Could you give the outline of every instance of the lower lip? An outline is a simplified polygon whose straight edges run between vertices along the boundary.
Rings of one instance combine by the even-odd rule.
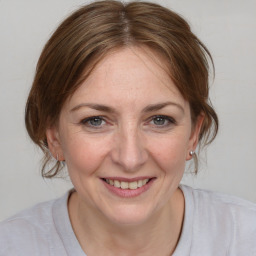
[[[125,198],[129,198],[136,197],[147,191],[152,185],[155,179],[153,177],[148,183],[139,188],[135,189],[123,189],[116,187],[113,186],[107,183],[103,180],[102,181],[103,183],[110,192],[120,197]]]

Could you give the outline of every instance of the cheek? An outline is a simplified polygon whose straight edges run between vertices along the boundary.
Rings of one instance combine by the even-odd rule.
[[[66,162],[69,172],[71,176],[74,174],[79,174],[80,177],[84,175],[89,176],[94,173],[101,164],[108,149],[108,142],[103,139],[101,140],[93,140],[89,138],[84,138],[81,136],[75,136],[71,139],[67,139],[63,145],[63,150]]]
[[[168,138],[166,138],[160,141],[158,141],[158,146],[156,147],[156,143],[155,142],[153,147],[153,144],[151,148],[151,153],[154,159],[158,164],[161,168],[161,169],[165,171],[167,175],[169,174],[173,174],[179,172],[183,172],[185,167],[186,158],[187,154],[188,140],[186,140],[185,136],[171,136]]]

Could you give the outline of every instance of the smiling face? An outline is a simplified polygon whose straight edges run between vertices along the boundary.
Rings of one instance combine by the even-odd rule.
[[[75,92],[70,99],[64,106],[61,112],[58,126],[47,130],[47,136],[49,147],[53,155],[59,155],[59,160],[65,159],[72,182],[77,192],[79,204],[94,213],[113,222],[123,224],[134,224],[144,222],[166,206],[178,191],[178,186],[183,174],[186,160],[190,159],[189,151],[195,150],[200,125],[200,121],[192,127],[189,103],[185,101],[168,75],[160,65],[165,61],[147,48],[129,47],[110,52],[95,68],[91,74]]]

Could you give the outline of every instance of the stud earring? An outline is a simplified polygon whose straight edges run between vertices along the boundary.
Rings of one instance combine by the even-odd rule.
[[[189,153],[190,156],[192,156],[196,153],[195,152],[191,150]]]

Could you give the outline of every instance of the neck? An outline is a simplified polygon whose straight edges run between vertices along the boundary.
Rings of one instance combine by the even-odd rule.
[[[77,238],[83,250],[89,255],[126,255],[124,256],[136,255],[140,256],[147,255],[172,255],[177,245],[180,235],[182,226],[184,210],[184,200],[183,193],[178,189],[167,204],[156,212],[151,218],[143,223],[132,225],[121,225],[111,222],[99,214],[95,216],[95,212],[88,210],[88,207],[85,208],[81,203],[76,192],[71,195],[69,202],[69,212],[71,223]]]

